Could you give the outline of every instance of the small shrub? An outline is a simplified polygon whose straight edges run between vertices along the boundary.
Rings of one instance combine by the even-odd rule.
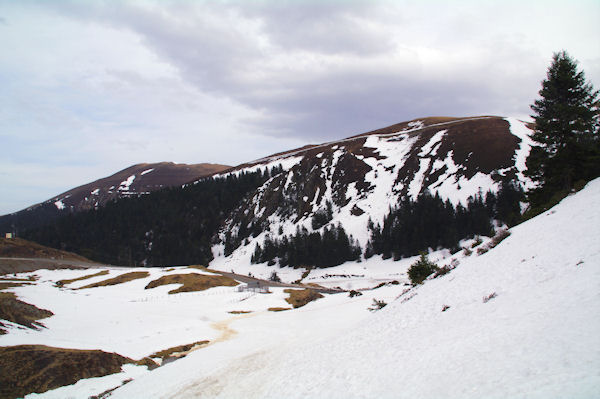
[[[476,236],[475,239],[474,243],[471,246],[471,248],[475,248],[476,247],[482,243],[482,240],[480,236]]]
[[[387,303],[382,300],[378,300],[374,298],[373,299],[373,303],[371,307],[369,308],[368,309],[373,312],[381,309],[387,305]]]
[[[281,280],[277,273],[274,270],[269,278],[270,281],[277,282],[281,282]]]
[[[434,278],[436,278],[440,276],[442,276],[450,272],[453,268],[449,266],[443,266],[445,267],[437,268],[434,274]]]
[[[413,285],[421,284],[427,277],[434,273],[439,269],[434,263],[430,261],[425,253],[422,253],[420,259],[411,266],[408,271],[408,275]]]
[[[488,295],[489,296],[484,296],[483,299],[483,303],[486,303],[490,300],[496,297],[497,296],[496,292],[494,292]]]
[[[450,308],[451,307],[447,305],[443,305],[442,312],[444,312]]]
[[[360,292],[355,290],[351,290],[349,293],[349,297],[352,298],[356,296],[360,296],[364,295]]]
[[[466,256],[470,256],[472,254],[472,250],[468,248],[465,247],[463,250],[463,254]]]
[[[481,255],[487,252],[491,249],[495,247],[502,241],[509,236],[510,236],[511,232],[507,229],[503,229],[498,232],[491,240],[487,245],[478,248],[477,251],[477,255]]]
[[[507,229],[502,229],[504,230],[501,230],[492,238],[490,246],[490,249],[495,247],[496,246],[502,241],[509,236],[510,236],[511,232]]]

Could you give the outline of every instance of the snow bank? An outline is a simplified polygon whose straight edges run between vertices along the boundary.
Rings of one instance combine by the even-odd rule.
[[[600,197],[600,180],[596,180],[581,192],[566,199],[550,211],[512,229],[512,235],[484,255],[468,257],[452,272],[408,291],[382,310],[372,315],[364,311],[364,306],[379,290],[351,299],[343,295],[331,296],[298,310],[235,321],[234,326],[241,334],[234,339],[198,352],[141,378],[115,391],[114,398],[138,397],[189,398],[204,395],[209,397],[286,398],[324,397],[329,398],[495,398],[516,397],[539,398],[592,398],[600,391],[600,294],[600,210],[595,205]]]

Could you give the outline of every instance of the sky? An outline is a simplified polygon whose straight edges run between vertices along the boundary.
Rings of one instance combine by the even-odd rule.
[[[236,0],[224,1],[189,1],[0,0],[0,215],[20,210],[77,186],[112,174],[133,164],[145,162],[212,163],[234,165],[308,144],[334,140],[404,121],[430,116],[501,115],[529,119],[530,105],[536,98],[553,53],[564,49],[575,59],[595,88],[600,88],[600,1],[433,1]]]

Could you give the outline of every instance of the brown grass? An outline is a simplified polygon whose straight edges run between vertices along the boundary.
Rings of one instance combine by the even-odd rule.
[[[209,344],[209,340],[203,340],[188,344],[177,346],[160,351],[153,354],[149,356],[151,358],[156,357],[160,357],[164,361],[168,358],[175,358],[182,357],[186,355],[190,352],[194,350],[199,349]]]
[[[203,275],[195,273],[190,273],[186,274],[176,274],[163,276],[156,280],[150,282],[144,289],[149,289],[164,285],[173,284],[182,284],[182,286],[176,289],[169,291],[169,294],[173,294],[183,292],[187,292],[202,291],[213,287],[222,286],[237,286],[238,282],[228,277],[217,275],[213,276],[209,275]]]
[[[36,275],[32,275],[26,278],[16,278],[4,277],[0,277],[0,281],[12,281],[10,282],[18,281],[29,282],[36,281],[40,278]]]
[[[0,282],[0,290],[4,290],[9,288],[18,287],[25,285],[30,285],[29,283],[17,282]]]
[[[103,376],[119,372],[123,364],[132,362],[132,360],[114,353],[109,353],[98,350],[82,350],[55,348],[39,345],[19,345],[21,346],[0,347],[0,398],[12,398],[21,397],[30,393],[40,393],[63,386],[73,384],[81,379]]]
[[[91,284],[78,288],[79,289],[94,288],[104,286],[108,286],[120,284],[134,280],[144,278],[150,276],[149,272],[143,271],[133,272],[126,273],[110,279]]]
[[[217,270],[211,269],[201,265],[191,265],[187,268],[195,269],[199,270],[213,273],[221,275],[221,272]]]
[[[48,258],[69,260],[88,261],[88,259],[76,254],[43,246],[39,244],[19,238],[8,239],[0,238],[0,257],[36,258]]]
[[[234,314],[245,314],[252,313],[252,311],[247,311],[240,310],[236,311],[230,311],[227,313]]]
[[[147,370],[152,370],[157,368],[160,367],[156,362],[149,357],[145,357],[135,362],[136,365],[145,366],[149,369]]]
[[[0,295],[0,319],[6,320],[32,329],[37,329],[44,326],[38,320],[49,317],[53,315],[52,311],[37,308],[37,307],[28,303],[18,300],[14,293],[1,292]]]
[[[85,269],[89,262],[85,262],[76,260],[43,258],[30,259],[8,258],[0,258],[0,275],[7,275],[16,273],[33,272],[40,269],[46,269],[50,270],[61,269]]]
[[[269,309],[268,307],[268,311],[277,312],[283,311],[292,310],[292,308],[274,307],[270,307]]]
[[[310,289],[299,290],[295,289],[285,289],[284,292],[290,294],[290,298],[286,298],[286,302],[287,302],[293,306],[293,308],[298,308],[303,306],[310,302],[318,299],[323,298],[323,295],[314,290]]]
[[[68,279],[57,281],[56,285],[64,285],[83,280],[103,275],[105,275],[109,274],[109,270],[104,270],[97,273],[88,275],[73,279]]]

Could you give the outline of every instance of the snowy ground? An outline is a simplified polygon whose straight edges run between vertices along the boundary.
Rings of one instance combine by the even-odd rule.
[[[122,374],[87,380],[33,397],[86,397],[113,387],[126,378],[135,379],[112,393],[111,398],[190,398],[194,397],[251,398],[393,398],[499,398],[512,397],[543,398],[593,398],[600,392],[600,208],[600,179],[546,213],[512,229],[510,236],[484,255],[436,253],[431,256],[439,265],[460,262],[452,272],[412,289],[406,285],[405,272],[414,259],[395,262],[378,258],[310,273],[304,281],[352,289],[373,287],[384,281],[398,280],[398,285],[387,285],[352,298],[345,294],[332,294],[293,311],[267,312],[268,307],[289,307],[282,289],[274,289],[272,294],[237,293],[233,287],[218,287],[199,293],[167,295],[174,285],[144,290],[146,283],[167,273],[201,272],[193,269],[151,269],[152,276],[120,285],[75,291],[53,287],[53,281],[85,275],[90,271],[36,271],[40,278],[35,286],[12,289],[22,300],[53,311],[56,315],[42,321],[49,328],[39,332],[14,329],[0,338],[1,346],[32,343],[71,348],[101,349],[139,358],[168,347],[208,339],[214,343],[149,373],[144,367],[128,367]],[[390,303],[378,312],[367,311],[374,298]],[[246,266],[258,275],[275,269],[259,265]],[[279,275],[294,278],[302,271],[280,270]],[[114,268],[109,276],[94,278],[99,281],[125,272]],[[231,315],[231,310],[253,310],[253,314]],[[71,284],[74,288],[94,281],[90,280]]]

